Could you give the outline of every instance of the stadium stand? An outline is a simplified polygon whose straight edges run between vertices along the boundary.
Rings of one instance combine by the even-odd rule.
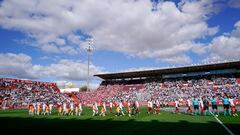
[[[0,102],[1,106],[5,109],[10,109],[27,108],[30,103],[39,102],[51,103],[56,104],[63,101],[68,101],[69,99],[66,95],[62,94],[56,84],[57,83],[41,82],[34,81],[28,80],[23,80],[7,78],[0,78]]]
[[[126,72],[120,73],[102,74],[94,75],[103,79],[103,81],[100,86],[96,91],[92,92],[84,93],[76,93],[80,99],[86,99],[87,103],[94,101],[99,101],[103,100],[117,102],[121,101],[138,100],[144,104],[150,99],[157,99],[164,105],[173,105],[175,100],[180,99],[184,105],[187,99],[194,96],[202,97],[203,96],[209,98],[214,95],[222,96],[226,94],[230,95],[237,99],[240,99],[240,69],[239,71],[240,64],[239,60],[234,62],[230,62],[213,64],[192,66],[186,67],[182,67],[162,69],[143,71]]]
[[[133,102],[137,100],[141,104],[146,104],[149,99],[157,99],[161,105],[174,105],[174,101],[180,100],[182,104],[186,104],[186,100],[195,96],[201,97],[204,96],[209,99],[214,95],[222,96],[225,94],[232,96],[240,103],[240,69],[239,71],[240,62],[230,62],[226,63],[222,63],[216,64],[174,68],[143,71],[128,72],[108,74],[104,74],[94,75],[104,79],[96,91],[86,92],[60,93],[60,91],[55,83],[41,82],[4,78],[0,79],[0,105],[9,108],[17,108],[26,107],[29,103],[38,102],[43,102],[47,103],[50,102],[56,105],[57,103],[69,102],[72,98],[75,103],[81,102],[85,105],[92,105],[93,102],[99,102],[105,101],[109,105],[110,101],[116,104],[121,101],[123,101],[125,106],[127,101]],[[221,104],[221,100],[217,101]]]
[[[138,80],[138,84],[133,84],[132,81],[122,81],[116,82],[118,81],[110,82],[104,81],[96,91],[92,92],[85,92],[75,93],[78,98],[86,102],[86,104],[90,104],[94,101],[100,102],[102,100],[117,102],[122,101],[128,101],[137,100],[145,104],[149,99],[156,99],[160,100],[161,104],[168,104],[173,105],[175,100],[180,99],[185,103],[189,97],[198,96],[204,96],[209,98],[213,95],[218,95],[222,96],[225,92],[226,93],[233,96],[237,99],[240,99],[239,83],[237,83],[236,78],[224,75],[226,76],[213,76],[207,77],[208,79],[204,77],[185,78],[181,78],[175,79],[177,78],[158,80],[147,80],[143,81]]]
[[[231,74],[227,75],[219,75],[203,76],[187,78],[171,78],[158,80],[150,79],[134,81],[140,84],[133,83],[133,81],[113,81],[115,82],[104,81],[96,91],[92,92],[84,92],[76,93],[78,98],[83,100],[87,102],[87,104],[91,104],[92,101],[96,101],[99,102],[104,99],[104,100],[116,102],[123,101],[127,101],[138,100],[139,102],[146,103],[150,99],[158,99],[162,104],[166,104],[173,105],[175,100],[182,100],[184,104],[189,97],[197,96],[199,97],[204,96],[210,99],[214,95],[218,95],[222,96],[226,93],[236,98],[236,99],[240,99],[240,93],[239,84],[236,78]]]

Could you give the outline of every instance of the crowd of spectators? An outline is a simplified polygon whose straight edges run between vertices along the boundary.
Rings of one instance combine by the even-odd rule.
[[[240,99],[240,87],[239,76],[229,75],[214,75],[210,76],[206,76],[174,78],[157,79],[137,80],[106,81],[103,81],[97,90],[89,92],[78,92],[72,93],[76,99],[84,104],[90,105],[94,102],[106,102],[107,104],[111,102],[115,103],[122,102],[130,102],[137,101],[140,103],[147,103],[148,100],[157,100],[163,105],[179,100],[185,101],[193,96],[210,98],[214,95],[216,96],[226,94],[230,95],[237,99]],[[0,79],[0,102],[1,106],[17,108],[27,106],[29,103],[40,102],[56,104],[64,102],[69,102],[71,98],[60,92],[56,84],[52,83],[47,83],[35,82],[31,81],[29,82],[9,80]]]
[[[221,96],[225,94],[231,95],[237,99],[240,99],[240,90],[239,83],[237,80],[236,76],[230,75],[214,75],[210,76],[205,76],[178,78],[158,79],[154,79],[142,80],[134,81],[134,83],[126,81],[116,81],[110,82],[104,81],[96,91],[92,92],[87,92],[77,93],[78,97],[90,104],[93,101],[100,101],[104,99],[108,102],[131,101],[136,100],[140,102],[145,103],[151,99],[158,99],[161,104],[167,104],[174,101],[179,100],[185,101],[190,98],[194,96],[201,97],[206,97],[210,99],[213,95]]]
[[[69,100],[69,98],[60,92],[56,84],[52,83],[47,83],[28,81],[24,81],[12,79],[1,79],[0,82],[0,106],[4,108],[24,108],[28,106],[29,104],[34,103],[50,103],[55,104],[60,103],[63,101]]]
[[[180,99],[181,100],[186,100],[193,97],[193,96],[202,97],[206,97],[210,99],[213,95],[218,96],[222,96],[226,94],[230,95],[238,99],[240,99],[240,91],[238,82],[235,76],[231,75],[226,75],[222,76],[203,76],[187,78],[168,79],[160,80],[152,80],[145,83],[145,91],[149,93],[151,98],[157,98],[162,102],[173,102]]]

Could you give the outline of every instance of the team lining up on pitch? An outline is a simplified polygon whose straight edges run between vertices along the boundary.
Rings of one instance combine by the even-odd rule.
[[[211,111],[213,115],[218,116],[220,115],[220,112],[218,108],[219,104],[218,100],[221,100],[224,109],[223,111],[223,115],[226,116],[238,116],[237,112],[236,103],[235,99],[230,96],[229,97],[226,93],[223,97],[218,96],[214,96],[210,99],[203,97],[199,98],[195,96],[191,99],[190,97],[187,101],[187,109],[184,111],[195,116],[198,115],[210,115],[210,111],[209,107],[211,104]],[[92,112],[93,112],[92,116],[104,116],[108,113],[115,113],[115,116],[123,116],[126,114],[130,117],[135,115],[140,114],[140,105],[138,101],[134,101],[124,102],[123,101],[117,102],[109,102],[107,107],[106,103],[106,101],[105,103],[104,101],[100,103],[94,102],[92,105]],[[75,104],[73,100],[69,102],[65,102],[57,105],[58,113],[58,115],[72,115],[81,116],[82,112],[84,111],[83,108],[83,104],[80,102]],[[46,103],[42,102],[44,103],[33,103],[29,105],[29,115],[52,115],[53,107],[54,105],[50,103],[50,104]],[[160,114],[161,106],[160,108],[160,103],[158,99],[152,99],[147,102],[148,114]],[[175,113],[180,113],[180,100],[176,100],[175,103]],[[116,108],[114,112],[113,107],[117,107]],[[108,106],[109,107],[108,112],[107,112],[107,108]]]

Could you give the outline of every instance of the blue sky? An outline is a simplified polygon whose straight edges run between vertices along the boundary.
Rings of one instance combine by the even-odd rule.
[[[87,54],[85,50],[87,46],[89,37],[92,37],[94,41],[93,46],[94,50],[91,59],[91,74],[149,69],[163,67],[167,67],[189,65],[196,63],[218,62],[228,60],[239,60],[240,46],[240,2],[237,0],[183,0],[165,1],[157,0],[157,2],[142,0],[137,1],[133,0],[124,0],[114,1],[80,0],[64,1],[58,2],[54,0],[31,1],[23,0],[21,2],[17,0],[2,0],[0,6],[0,72],[0,77],[10,77],[46,81],[83,83],[84,84],[87,77],[86,70],[87,66]],[[94,84],[100,81],[92,81]]]

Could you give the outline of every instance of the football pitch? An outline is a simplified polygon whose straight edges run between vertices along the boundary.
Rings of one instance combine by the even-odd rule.
[[[85,107],[82,116],[58,116],[56,111],[50,116],[29,116],[27,110],[10,110],[0,111],[0,132],[7,133],[30,134],[34,135],[35,134],[63,134],[67,135],[72,134],[77,134],[88,135],[92,134],[99,135],[109,135],[107,134],[116,135],[120,135],[130,134],[135,135],[160,134],[164,135],[169,134],[181,134],[198,135],[209,134],[216,135],[229,134],[217,120],[212,116],[194,116],[187,114],[181,113],[177,114],[167,111],[161,111],[161,114],[157,115],[158,114],[147,115],[147,108],[141,108],[141,113],[136,116],[128,117],[127,115],[123,116],[115,116],[115,114],[108,113],[106,117],[98,116],[92,117],[92,113],[91,108]],[[221,114],[218,118],[227,128],[235,134],[240,134],[240,117],[223,116]]]

